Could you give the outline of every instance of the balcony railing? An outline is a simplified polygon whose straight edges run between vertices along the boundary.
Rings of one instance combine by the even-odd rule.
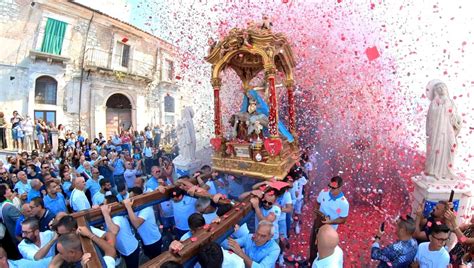
[[[86,50],[85,57],[84,66],[88,68],[94,68],[112,71],[118,71],[122,72],[126,74],[137,76],[144,77],[148,79],[152,79],[156,71],[155,64],[151,64],[148,62],[137,60],[129,57],[127,66],[122,66],[121,55],[117,55],[112,53],[111,51],[107,51],[99,48],[89,48]]]

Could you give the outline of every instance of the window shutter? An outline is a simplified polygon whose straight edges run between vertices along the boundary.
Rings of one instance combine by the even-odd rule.
[[[45,28],[45,32],[41,48],[41,52],[53,54],[61,55],[62,49],[67,23],[60,21],[54,19],[48,18]]]
[[[122,60],[121,65],[124,67],[128,67],[129,61],[130,50],[130,46],[124,44],[123,47],[122,56]]]

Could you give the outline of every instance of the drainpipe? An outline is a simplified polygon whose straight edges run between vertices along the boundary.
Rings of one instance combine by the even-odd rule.
[[[83,83],[84,73],[84,66],[85,56],[87,44],[90,28],[95,12],[93,12],[88,24],[88,25],[85,38],[83,44],[82,54],[80,66],[81,66],[81,70],[79,90],[79,111],[78,116],[79,126],[79,130],[81,130],[81,122],[82,94]]]

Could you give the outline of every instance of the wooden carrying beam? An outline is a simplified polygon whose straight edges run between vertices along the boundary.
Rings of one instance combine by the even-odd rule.
[[[174,187],[175,186],[169,186],[164,188],[166,192],[162,193],[156,190],[151,192],[140,195],[132,198],[134,200],[133,207],[134,210],[139,210],[143,207],[149,206],[155,204],[160,203],[168,199],[170,194]],[[74,213],[72,215],[74,218],[85,217],[91,225],[103,222],[103,216],[99,207],[90,209]],[[126,214],[125,206],[121,203],[112,203],[111,206],[111,215],[112,217],[119,214]]]
[[[91,255],[90,261],[86,264],[86,268],[91,268],[102,267],[101,260],[98,253],[97,254],[96,248],[93,241],[88,238],[81,235],[80,238],[83,251],[83,253],[90,253]],[[76,218],[78,226],[84,226],[88,227],[87,221],[86,221],[85,217],[81,216]]]
[[[221,217],[221,223],[213,223],[203,229],[198,231],[192,238],[183,241],[183,249],[176,254],[172,253],[169,251],[163,253],[157,257],[140,266],[148,268],[154,267],[158,268],[164,263],[168,261],[174,261],[183,264],[197,254],[201,246],[211,241],[213,241],[224,235],[234,228],[235,224],[239,224],[242,219],[253,210],[250,201],[250,196],[242,202],[236,204],[233,209]],[[193,242],[193,238],[197,238],[197,240]]]

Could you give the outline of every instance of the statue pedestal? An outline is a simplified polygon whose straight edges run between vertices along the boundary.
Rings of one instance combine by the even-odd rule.
[[[471,180],[462,177],[452,181],[440,181],[431,176],[422,175],[418,175],[411,178],[414,184],[412,211],[415,212],[424,198],[427,201],[436,202],[442,200],[448,201],[451,191],[454,190],[454,202],[458,201],[459,203],[457,207],[457,217],[458,223],[469,222],[474,212],[474,202],[473,185]]]
[[[179,156],[174,159],[173,163],[175,167],[175,171],[178,177],[186,175],[192,175],[192,173],[200,169],[201,165],[201,161],[196,159],[195,160],[183,159],[180,154]]]

